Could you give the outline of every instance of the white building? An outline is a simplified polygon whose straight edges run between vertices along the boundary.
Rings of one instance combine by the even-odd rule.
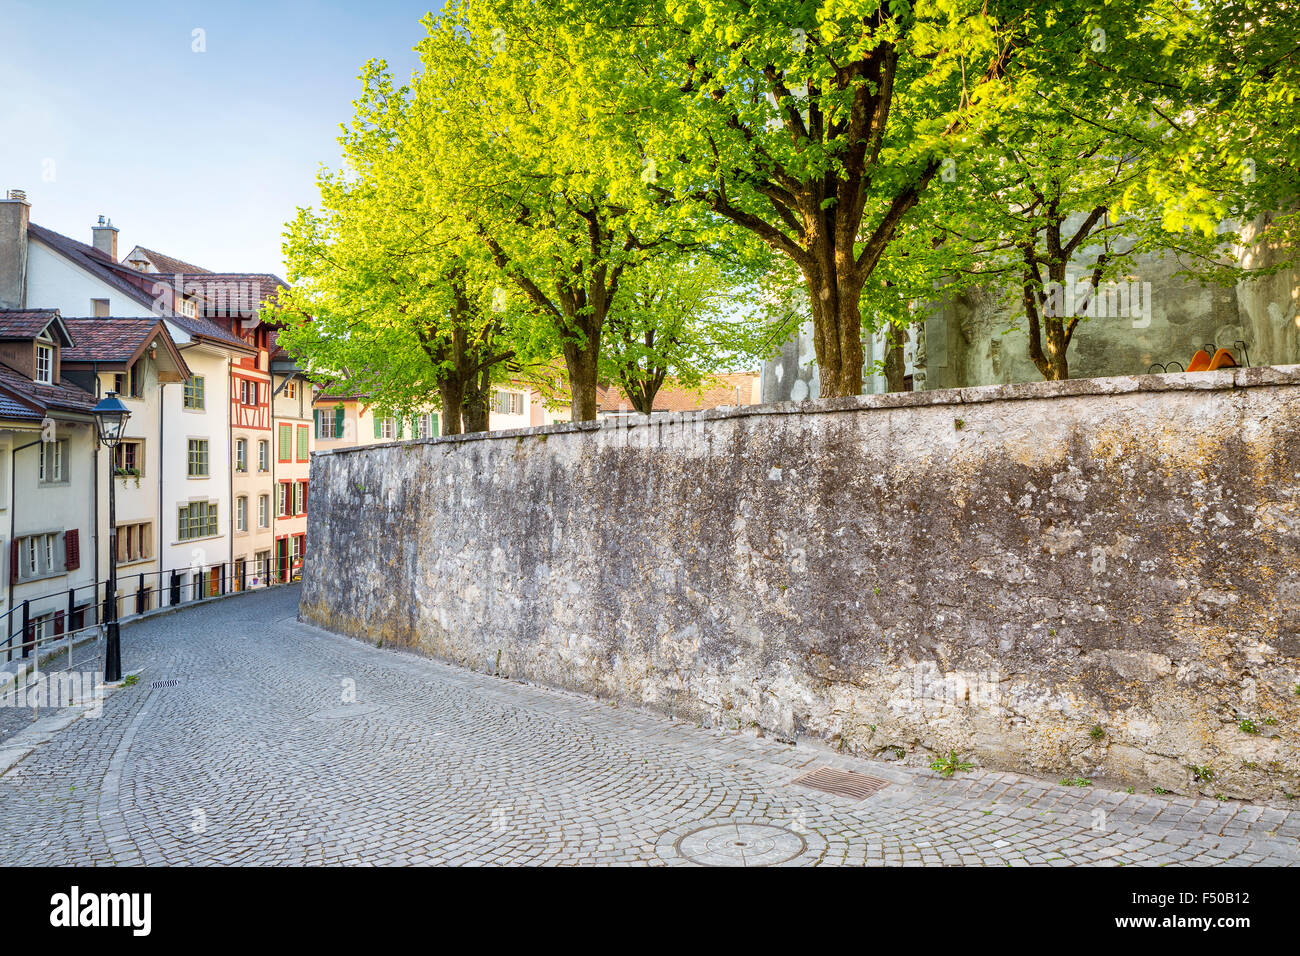
[[[91,229],[92,244],[81,243],[30,222],[25,197],[11,190],[10,198],[0,202],[0,259],[5,265],[5,281],[0,284],[0,308],[26,308],[28,304],[58,311],[65,317],[93,317],[103,319],[161,318],[191,376],[183,383],[158,382],[161,425],[157,448],[161,494],[155,550],[157,568],[164,572],[176,571],[185,577],[183,599],[216,593],[229,585],[221,576],[228,573],[231,556],[232,501],[230,365],[233,357],[255,355],[257,350],[201,315],[198,297],[177,288],[166,275],[146,273],[117,260],[117,229],[103,219]]]

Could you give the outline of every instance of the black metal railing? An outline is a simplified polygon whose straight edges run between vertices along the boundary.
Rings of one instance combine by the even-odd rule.
[[[259,562],[233,561],[187,568],[132,573],[119,569],[116,585],[117,618],[123,624],[152,611],[246,591],[283,585],[300,579],[302,562],[285,556]],[[85,639],[74,635],[94,633],[97,637],[110,617],[104,580],[18,601],[0,617],[0,654],[5,662],[40,654],[43,646],[67,643],[70,660],[73,646]]]

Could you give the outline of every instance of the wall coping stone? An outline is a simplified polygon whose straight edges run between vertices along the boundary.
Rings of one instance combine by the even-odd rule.
[[[648,418],[639,415],[589,422],[569,423],[395,441],[313,451],[312,457],[362,452],[374,449],[429,444],[453,445],[461,442],[514,439],[625,428],[656,426],[665,421],[709,421],[771,415],[795,415],[882,410],[930,406],[980,404],[1005,401],[1048,400],[1081,397],[1181,391],[1216,391],[1285,385],[1300,385],[1300,364],[1283,366],[1256,366],[1210,371],[1086,378],[867,395],[755,405],[681,413],[667,413]]]

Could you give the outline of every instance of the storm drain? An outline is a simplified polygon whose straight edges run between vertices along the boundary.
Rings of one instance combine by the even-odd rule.
[[[861,801],[889,785],[889,781],[850,770],[840,770],[823,767],[808,772],[796,778],[792,783],[834,795]]]
[[[179,679],[171,679],[167,680],[156,680],[151,683],[151,688],[167,688],[179,686],[181,682]]]

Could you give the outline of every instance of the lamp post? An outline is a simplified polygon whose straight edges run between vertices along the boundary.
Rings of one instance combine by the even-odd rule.
[[[116,541],[115,500],[115,449],[120,444],[125,424],[130,413],[114,391],[108,391],[92,410],[95,420],[98,440],[109,452],[109,576],[106,587],[105,598],[108,610],[105,670],[105,683],[114,683],[121,680],[120,641],[116,593],[117,554]]]

